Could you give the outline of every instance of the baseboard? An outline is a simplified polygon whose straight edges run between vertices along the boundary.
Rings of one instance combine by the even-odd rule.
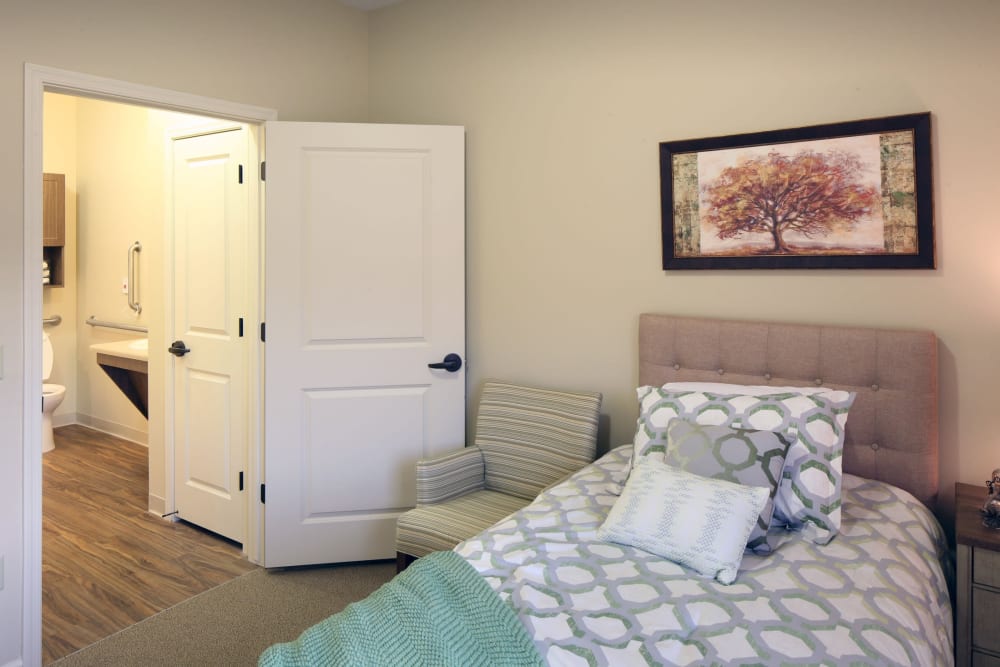
[[[58,413],[52,415],[52,421],[53,427],[59,427],[79,423],[79,415],[76,413]]]
[[[119,424],[88,415],[77,413],[75,422],[102,432],[148,447],[148,433]]]
[[[150,493],[148,496],[148,511],[161,517],[166,513],[166,500],[163,498]]]

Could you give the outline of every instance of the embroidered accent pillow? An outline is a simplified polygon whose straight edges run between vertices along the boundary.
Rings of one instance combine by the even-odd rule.
[[[769,495],[768,489],[701,477],[646,458],[635,467],[620,495],[597,532],[598,539],[636,547],[663,557],[728,585],[735,581],[748,538]]]
[[[717,425],[782,433],[790,443],[781,480],[776,496],[773,523],[800,530],[816,543],[827,544],[839,530],[840,523],[842,466],[844,431],[849,409],[855,398],[854,392],[830,390],[808,395],[796,392],[768,394],[718,394],[706,391],[673,391],[660,387],[643,386],[637,389],[640,407],[634,444],[633,462],[652,453],[666,453],[667,427],[671,419],[682,418],[703,425]]]
[[[666,450],[663,460],[668,465],[695,474],[750,486],[769,488],[769,496],[757,519],[756,525],[750,534],[746,547],[758,553],[771,553],[767,537],[774,509],[774,499],[781,480],[784,463],[790,442],[783,434],[770,431],[701,425],[684,419],[674,419],[668,424]]]

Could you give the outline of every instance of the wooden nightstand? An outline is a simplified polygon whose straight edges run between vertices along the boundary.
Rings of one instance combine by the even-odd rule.
[[[960,483],[956,485],[956,519],[955,523],[957,548],[956,605],[956,667],[1000,667],[1000,531],[983,526],[979,511],[986,498],[986,488]]]

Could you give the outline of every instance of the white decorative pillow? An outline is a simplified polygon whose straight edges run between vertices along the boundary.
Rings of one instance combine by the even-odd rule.
[[[854,392],[829,390],[806,394],[796,391],[777,393],[718,393],[690,390],[673,391],[663,387],[644,386],[637,389],[640,411],[634,443],[633,463],[650,453],[666,452],[667,426],[672,419],[681,418],[703,425],[719,425],[737,428],[767,430],[781,433],[792,443],[788,450],[781,482],[776,495],[773,524],[801,530],[816,543],[827,544],[839,530],[840,524],[842,466],[844,431],[849,409],[855,398]]]
[[[769,497],[769,488],[749,486],[697,476],[646,458],[637,465],[606,519],[597,532],[598,539],[632,546],[661,556],[728,585],[735,581],[749,535],[757,522],[757,518]]]

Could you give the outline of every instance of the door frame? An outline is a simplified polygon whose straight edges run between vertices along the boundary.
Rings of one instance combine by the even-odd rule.
[[[42,502],[41,423],[38,393],[42,378],[41,352],[42,284],[37,278],[37,268],[42,258],[42,180],[33,176],[43,173],[43,94],[52,92],[165,109],[243,122],[256,129],[258,157],[263,158],[263,122],[278,119],[275,110],[38,65],[26,62],[24,67],[23,266],[23,321],[22,508],[23,512],[22,573],[22,663],[29,666],[41,663],[42,605]],[[251,414],[262,415],[261,359],[263,352],[259,339],[255,336],[255,351],[251,353],[249,380]],[[248,488],[253,489],[260,483],[262,459],[260,421],[249,424]],[[262,516],[259,503],[249,503],[246,553],[251,561],[258,562]],[[253,304],[259,317],[263,310],[263,267],[261,190],[258,197],[252,199],[257,206],[258,233],[255,240],[257,250],[257,301]]]

